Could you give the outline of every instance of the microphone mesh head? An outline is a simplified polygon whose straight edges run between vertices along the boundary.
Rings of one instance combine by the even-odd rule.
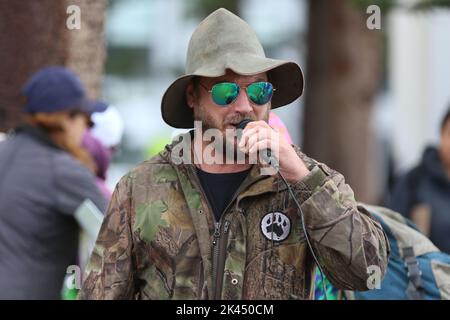
[[[245,119],[241,121],[241,123],[240,121],[236,127],[237,129],[241,129],[243,130],[249,122],[253,121],[249,119]]]

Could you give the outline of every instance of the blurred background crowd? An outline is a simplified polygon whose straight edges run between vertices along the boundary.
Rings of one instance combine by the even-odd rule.
[[[450,89],[450,43],[447,32],[450,28],[450,0],[200,0],[60,0],[22,1],[0,0],[0,133],[0,140],[7,139],[7,134],[27,120],[26,100],[23,93],[24,86],[35,73],[45,67],[54,65],[65,66],[77,75],[85,88],[87,97],[104,105],[102,110],[85,112],[87,119],[83,148],[89,152],[96,165],[97,184],[107,199],[121,176],[133,166],[159,152],[179,132],[164,123],[160,111],[161,97],[168,85],[183,72],[189,38],[199,21],[218,7],[224,7],[239,15],[255,29],[269,57],[298,61],[306,76],[305,95],[291,105],[275,111],[288,130],[293,142],[301,147],[306,154],[343,173],[359,201],[388,206],[413,219],[440,249],[450,253],[450,239],[447,235],[450,227]],[[69,30],[67,20],[72,14],[66,9],[73,4],[80,8],[81,28]],[[366,21],[374,14],[366,10],[371,4],[380,7],[379,28],[370,29]],[[0,204],[0,223],[5,223],[1,209],[6,207]]]

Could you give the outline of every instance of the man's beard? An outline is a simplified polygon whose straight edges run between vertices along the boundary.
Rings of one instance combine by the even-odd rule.
[[[194,108],[194,120],[203,122],[202,123],[203,134],[207,129],[217,129],[221,131],[222,135],[222,141],[224,141],[222,150],[215,150],[234,162],[238,159],[238,140],[236,136],[236,132],[233,134],[227,134],[225,133],[231,129],[226,130],[227,126],[230,125],[235,126],[243,120],[248,119],[256,122],[256,117],[254,113],[249,113],[245,114],[241,113],[235,113],[227,115],[223,121],[223,123],[218,122],[217,120],[211,117],[211,115],[206,112],[204,112],[203,107],[199,106],[199,107]],[[263,118],[264,121],[268,122],[270,108],[269,108]]]

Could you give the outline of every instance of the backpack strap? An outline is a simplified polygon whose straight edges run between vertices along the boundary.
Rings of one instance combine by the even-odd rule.
[[[424,300],[422,293],[423,289],[421,277],[422,273],[418,262],[414,253],[414,248],[410,246],[411,247],[404,247],[403,250],[404,265],[407,270],[407,274],[409,281],[408,288],[407,286],[406,293],[410,300]]]

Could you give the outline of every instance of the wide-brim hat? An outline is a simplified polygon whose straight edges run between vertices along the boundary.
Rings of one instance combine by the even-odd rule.
[[[226,9],[220,8],[212,13],[201,22],[194,32],[190,40],[187,53],[186,74],[173,82],[163,95],[161,106],[162,116],[165,122],[174,128],[194,128],[194,119],[193,110],[188,106],[185,93],[186,87],[195,76],[210,77],[219,77],[225,75],[228,69],[240,75],[252,75],[267,72],[270,80],[276,90],[273,96],[271,104],[272,109],[278,108],[294,101],[302,95],[304,83],[302,70],[298,64],[292,61],[279,60],[266,57],[263,48],[258,39],[256,34],[246,22]]]

